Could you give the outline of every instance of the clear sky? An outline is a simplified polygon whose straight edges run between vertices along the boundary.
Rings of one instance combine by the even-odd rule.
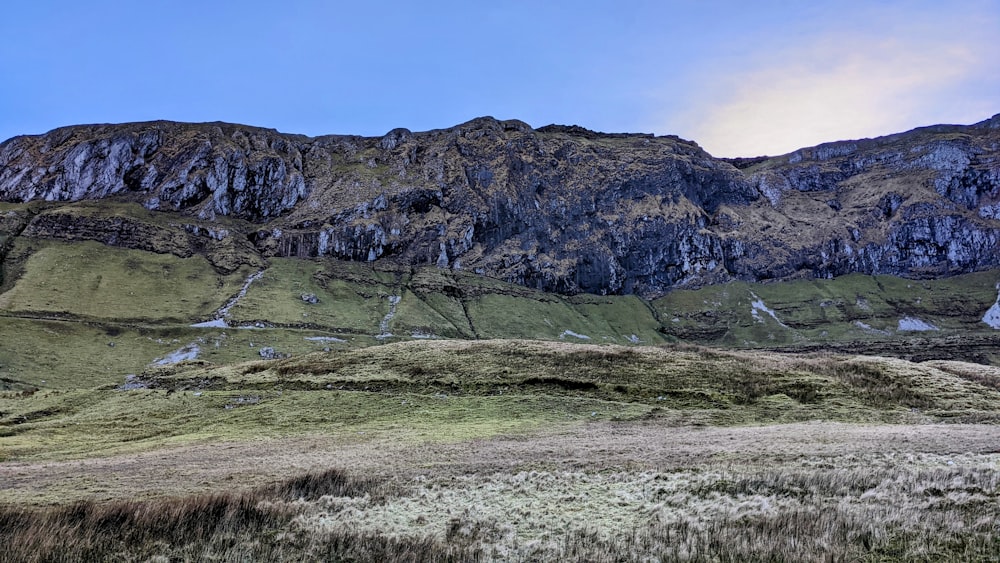
[[[536,127],[551,123],[574,124],[601,131],[673,134],[692,139],[717,156],[777,154],[825,141],[874,136],[936,123],[972,123],[1000,113],[1000,0],[799,0],[435,1],[352,1],[31,0],[6,3],[0,19],[0,140],[72,124],[154,120],[238,122],[309,135],[336,133],[380,135],[395,127],[423,130],[448,127],[481,115],[523,120]]]

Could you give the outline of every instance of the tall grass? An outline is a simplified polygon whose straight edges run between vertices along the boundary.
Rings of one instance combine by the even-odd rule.
[[[405,495],[380,506],[339,499],[322,499],[312,513],[300,519],[301,528],[319,533],[354,531],[391,537],[432,538],[454,549],[460,548],[490,561],[817,561],[995,561],[1000,551],[1000,510],[995,501],[1000,485],[1000,477],[991,466],[918,468],[905,463],[894,467],[863,468],[872,458],[837,469],[788,467],[753,471],[735,467],[723,471],[633,472],[598,474],[532,472],[523,474],[430,478]]]
[[[260,556],[267,537],[273,537],[273,531],[285,527],[294,514],[290,507],[272,503],[267,504],[255,494],[222,493],[165,500],[139,501],[122,500],[107,503],[79,502],[68,506],[38,509],[6,508],[0,510],[0,561],[73,561],[144,560],[159,556],[184,559],[211,558],[229,559],[238,554]]]
[[[324,559],[346,561],[466,561],[477,552],[463,545],[448,545],[432,539],[398,539],[367,533],[298,534],[293,520],[308,504],[324,495],[382,497],[395,489],[383,481],[352,477],[338,469],[294,477],[276,485],[245,492],[225,492],[155,500],[120,500],[102,503],[84,501],[65,506],[43,507],[0,507],[0,562],[145,561],[285,561]]]
[[[308,560],[414,562],[427,561],[714,561],[994,561],[1000,552],[1000,508],[996,503],[1000,478],[992,467],[902,468],[883,467],[870,472],[857,466],[842,469],[788,468],[753,471],[735,468],[719,472],[578,474],[442,477],[404,487],[384,480],[353,476],[338,470],[306,474],[253,490],[161,499],[74,503],[65,507],[0,507],[0,560],[15,562],[103,561],[297,561]],[[582,485],[591,494],[601,494],[602,486],[620,500],[603,506],[608,510],[621,510],[621,492],[642,494],[640,516],[627,522],[571,517],[560,522],[552,517],[557,511],[574,511],[572,488]],[[524,504],[512,512],[508,506],[488,515],[489,506],[470,510],[470,498],[492,488],[496,496]],[[442,526],[427,528],[426,515],[398,510],[408,502],[427,502]],[[353,507],[333,521],[337,505]],[[392,521],[371,520],[378,514],[392,514]]]

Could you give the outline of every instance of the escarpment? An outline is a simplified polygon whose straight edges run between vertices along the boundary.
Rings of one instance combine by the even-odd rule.
[[[277,256],[328,257],[354,261],[381,261],[466,270],[539,289],[564,293],[635,294],[653,298],[677,287],[695,287],[737,279],[753,281],[838,276],[854,272],[920,278],[945,276],[1000,267],[1000,118],[968,126],[935,126],[875,139],[829,143],[780,156],[743,159],[715,159],[692,141],[641,134],[603,134],[570,125],[533,128],[522,122],[480,118],[452,128],[418,133],[398,128],[381,137],[334,135],[314,138],[239,125],[160,122],[66,127],[43,135],[17,137],[0,145],[0,201],[26,204],[8,211],[4,235],[94,240],[112,245],[184,255],[204,252],[222,272]]]

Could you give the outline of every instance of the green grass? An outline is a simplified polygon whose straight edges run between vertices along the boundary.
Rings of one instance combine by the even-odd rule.
[[[392,293],[392,276],[374,271],[356,271],[364,265],[348,265],[341,271],[330,272],[323,261],[274,258],[261,280],[252,284],[245,298],[230,312],[235,323],[261,320],[283,325],[317,325],[340,331],[373,335],[377,333],[379,322],[388,306],[387,296]],[[319,301],[310,305],[301,299],[303,293],[316,295]]]
[[[600,420],[657,420],[665,424],[751,424],[819,420],[858,422],[953,421],[996,422],[1000,391],[952,365],[947,371],[901,360],[713,351],[705,349],[601,346],[519,341],[417,341],[292,357],[284,360],[219,366],[183,364],[145,369],[139,379],[151,388],[124,392],[113,389],[123,381],[97,388],[44,390],[33,393],[13,390],[0,394],[0,445],[7,459],[55,459],[120,453],[202,441],[237,440],[318,434],[353,435],[360,432],[400,440],[441,442],[495,436]]]
[[[481,338],[520,338],[602,343],[606,342],[626,344],[632,336],[647,343],[663,342],[663,338],[657,331],[658,325],[650,310],[636,297],[606,297],[578,296],[570,298],[542,294],[527,296],[496,294],[486,294],[467,300],[469,316]]]
[[[361,335],[336,335],[319,330],[259,329],[199,329],[183,325],[151,326],[57,320],[45,320],[0,316],[0,390],[49,389],[85,389],[97,386],[121,385],[126,375],[140,373],[153,362],[189,345],[196,345],[200,350],[197,360],[217,364],[259,360],[261,347],[271,347],[281,355],[298,355],[330,349],[339,350],[376,344],[373,338]]]
[[[395,309],[395,315],[389,325],[390,332],[401,337],[475,338],[471,326],[464,314],[462,303],[458,300],[439,293],[432,292],[424,293],[416,293],[409,288],[400,293],[400,300]]]
[[[0,386],[0,390],[9,389],[51,388],[77,389],[122,382],[126,374],[139,372],[156,357],[179,347],[170,331],[142,331],[116,325],[106,325],[0,317]]]
[[[218,274],[201,255],[181,259],[171,255],[109,247],[95,242],[68,243],[51,241],[33,241],[33,249],[23,267],[23,272],[10,290],[0,296],[0,311],[40,315],[51,314],[118,321],[193,322],[207,318],[231,296],[237,292],[243,280],[249,273],[248,268],[226,276]]]
[[[888,276],[868,276],[854,274],[830,280],[805,280],[781,283],[759,284],[736,282],[693,290],[677,290],[653,302],[663,321],[666,333],[677,337],[737,346],[750,346],[899,338],[917,335],[899,331],[899,319],[908,316],[918,318],[941,329],[940,333],[925,333],[919,336],[993,332],[981,321],[983,314],[995,303],[1000,272],[990,271],[933,280],[910,280]],[[785,327],[761,310],[754,319],[751,303],[760,298]]]
[[[345,333],[377,335],[390,308],[389,297],[401,297],[387,328],[397,338],[432,336],[451,338],[510,338],[573,339],[564,330],[590,336],[591,341],[628,343],[631,337],[648,343],[663,342],[651,310],[637,297],[556,296],[483,277],[432,268],[422,268],[412,272],[375,269],[370,266],[326,260],[274,259],[261,280],[252,284],[246,296],[231,312],[234,323],[262,320],[284,326],[314,326]],[[311,305],[302,300],[302,294],[314,294],[319,302]]]
[[[0,433],[4,461],[77,458],[141,451],[182,444],[325,434],[391,438],[395,441],[446,442],[525,432],[554,425],[595,419],[590,413],[599,412],[601,419],[639,417],[650,409],[634,405],[609,403],[595,399],[513,395],[503,396],[440,396],[420,394],[329,390],[319,391],[246,389],[218,391],[186,391],[142,390],[125,392],[106,390],[72,391],[43,391],[26,397],[9,393],[0,397],[0,408],[4,413]],[[254,403],[240,403],[254,397]]]

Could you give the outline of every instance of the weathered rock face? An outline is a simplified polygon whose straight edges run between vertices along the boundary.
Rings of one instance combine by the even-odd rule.
[[[818,277],[831,277],[852,272],[901,275],[907,277],[937,277],[997,267],[999,258],[1000,226],[995,213],[1000,196],[1000,115],[973,126],[934,126],[877,139],[824,144],[753,164],[744,169],[778,216],[770,216],[782,231],[774,240],[757,242],[757,252],[785,248],[794,259],[777,261],[779,270],[764,278],[789,276],[788,266],[795,266]],[[760,217],[747,209],[735,211],[743,217]],[[752,268],[738,273],[743,276],[762,273]],[[786,236],[798,228],[798,238]]]
[[[158,122],[117,126],[94,126],[61,128],[39,137],[17,137],[6,142],[0,149],[0,192],[4,201],[76,201],[131,194],[141,200],[146,208],[177,211],[196,209],[202,218],[213,218],[216,214],[241,216],[251,220],[267,219],[289,210],[307,194],[302,169],[302,158],[293,141],[274,132],[223,125],[189,126]]]
[[[775,158],[716,160],[693,143],[670,137],[598,134],[578,127],[550,126],[534,130],[522,122],[481,118],[450,129],[418,133],[397,129],[380,138],[337,136],[310,138],[233,125],[156,123],[62,128],[43,136],[14,138],[0,146],[0,201],[73,202],[100,199],[137,203],[149,210],[180,213],[186,239],[180,242],[142,230],[164,228],[164,222],[143,222],[135,228],[90,214],[62,213],[55,204],[36,215],[24,231],[29,236],[99,239],[107,243],[183,254],[222,241],[242,250],[228,256],[261,256],[327,256],[360,261],[387,260],[469,270],[549,291],[659,295],[674,287],[702,285],[734,279],[760,280],[807,276],[830,277],[852,272],[887,273],[915,277],[938,276],[1000,266],[1000,116],[973,126],[938,126],[878,139],[827,144]]]

